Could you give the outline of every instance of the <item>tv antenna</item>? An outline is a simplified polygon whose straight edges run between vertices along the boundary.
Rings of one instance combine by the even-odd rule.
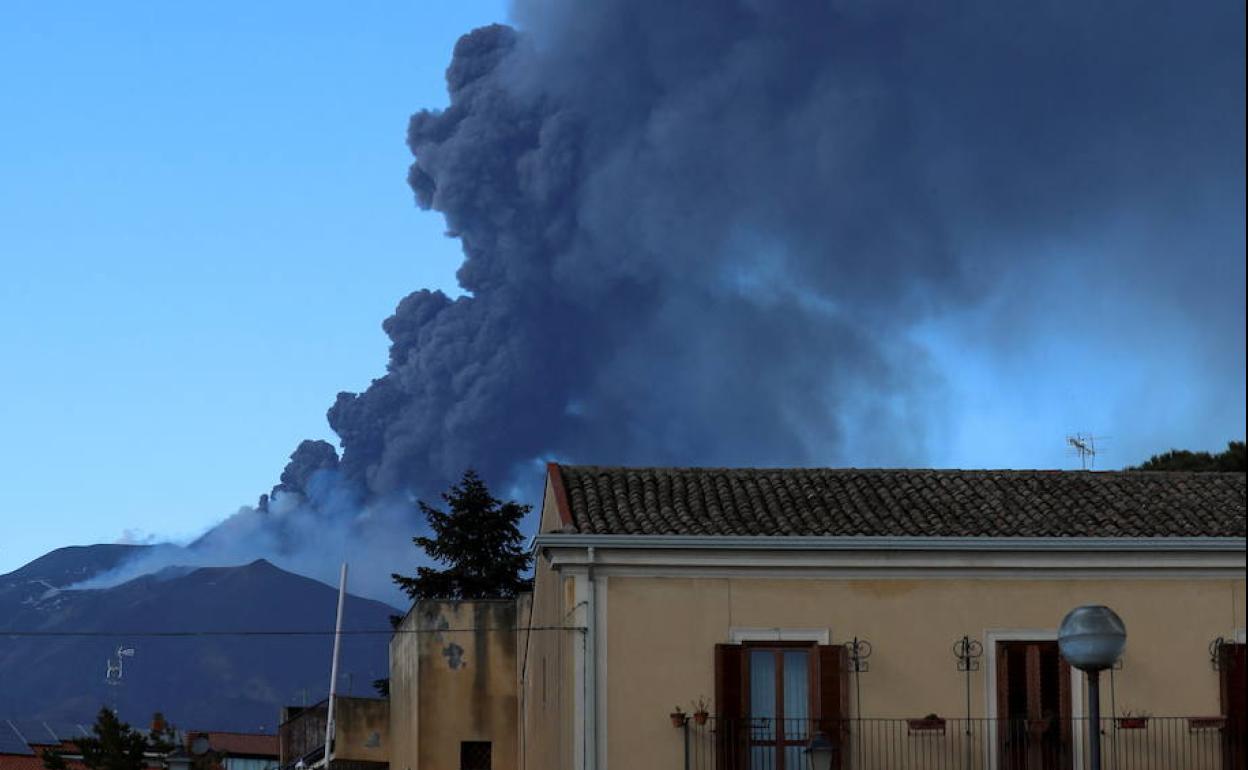
[[[137,651],[133,648],[127,648],[123,646],[118,646],[114,656],[109,657],[106,662],[106,683],[113,686],[120,685],[122,680],[124,658],[133,657]]]
[[[1084,471],[1094,468],[1096,455],[1098,451],[1096,445],[1098,441],[1102,441],[1106,438],[1083,433],[1077,433],[1066,436],[1066,442],[1074,453],[1080,457],[1081,466]]]

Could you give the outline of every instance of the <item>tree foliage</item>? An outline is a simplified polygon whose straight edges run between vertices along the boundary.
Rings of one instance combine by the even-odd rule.
[[[512,597],[532,586],[527,574],[532,558],[523,548],[523,536],[518,526],[532,506],[496,499],[474,470],[468,469],[457,484],[441,495],[447,510],[441,510],[421,501],[419,505],[429,524],[433,536],[414,536],[413,543],[442,568],[418,566],[414,578],[393,572],[392,579],[414,601],[426,599],[479,599]],[[371,683],[382,697],[389,697],[389,678],[382,678]],[[397,627],[402,620],[401,616],[391,616],[392,625]]]
[[[1148,471],[1230,472],[1245,472],[1248,468],[1244,441],[1230,441],[1223,452],[1215,454],[1204,451],[1194,451],[1175,449],[1151,457],[1145,462],[1127,470]]]
[[[120,720],[112,710],[102,707],[92,728],[93,736],[74,739],[73,744],[82,758],[82,764],[91,770],[144,770],[144,754],[149,751],[164,754],[173,748],[175,733],[158,712],[153,719],[153,729],[149,734],[134,729],[127,723]],[[68,764],[62,751],[50,750],[41,755],[44,766],[48,770],[67,770]]]
[[[527,575],[532,557],[523,549],[523,536],[518,526],[532,506],[496,499],[475,471],[468,469],[458,483],[441,495],[447,510],[441,510],[420,501],[420,507],[429,522],[432,535],[413,537],[413,543],[443,568],[419,566],[414,577],[392,574],[393,581],[415,601],[425,599],[465,599],[508,598],[528,589],[531,583]]]

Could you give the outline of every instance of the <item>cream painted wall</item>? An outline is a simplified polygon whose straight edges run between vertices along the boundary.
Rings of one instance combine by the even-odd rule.
[[[951,646],[966,633],[982,641],[992,629],[1055,629],[1066,611],[1079,604],[1102,603],[1115,607],[1128,626],[1129,640],[1123,669],[1114,674],[1118,709],[1181,716],[1219,713],[1218,676],[1210,667],[1207,650],[1210,640],[1243,627],[1244,580],[1185,579],[1015,580],[984,579],[862,580],[828,579],[633,577],[614,575],[607,579],[607,707],[606,724],[609,767],[617,768],[669,766],[680,754],[680,731],[671,728],[667,713],[701,696],[713,697],[713,645],[727,641],[733,627],[828,628],[834,644],[859,636],[874,645],[869,672],[861,676],[863,717],[914,717],[933,712],[949,717],[965,716],[965,675],[957,672]],[[972,678],[972,716],[986,716],[987,665]]]
[[[573,767],[571,727],[574,715],[573,683],[577,680],[573,660],[574,645],[581,644],[579,631],[545,630],[522,635],[519,648],[521,657],[520,718],[521,735],[520,766],[523,770],[541,770]],[[545,559],[538,559],[535,569],[535,588],[527,624],[532,627],[555,629],[569,625],[574,602],[571,597],[572,582],[553,570]],[[541,532],[557,531],[560,527],[548,480],[540,527]]]

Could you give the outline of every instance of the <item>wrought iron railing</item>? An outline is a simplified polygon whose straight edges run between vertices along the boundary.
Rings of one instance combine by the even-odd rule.
[[[1008,720],[963,718],[812,720],[731,719],[712,717],[699,721],[690,717],[678,733],[686,770],[811,770],[810,743],[820,732],[830,746],[833,770],[1082,770],[1091,767],[1087,719]],[[1244,722],[1230,723],[1223,717],[1152,717],[1104,718],[1102,722],[1102,770],[1245,770]]]

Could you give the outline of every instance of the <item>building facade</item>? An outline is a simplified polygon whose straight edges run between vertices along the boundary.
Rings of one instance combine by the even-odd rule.
[[[1056,654],[1056,630],[1065,612],[1081,604],[1109,604],[1128,625],[1128,649],[1102,690],[1102,707],[1120,768],[1135,754],[1174,767],[1241,767],[1244,671],[1244,474],[796,470],[640,469],[550,466],[541,518],[534,595],[519,643],[520,768],[606,768],[610,767],[805,768],[816,732],[834,746],[836,767],[918,767],[947,756],[950,766],[1028,770],[1086,767],[1088,702],[1085,681]]]

